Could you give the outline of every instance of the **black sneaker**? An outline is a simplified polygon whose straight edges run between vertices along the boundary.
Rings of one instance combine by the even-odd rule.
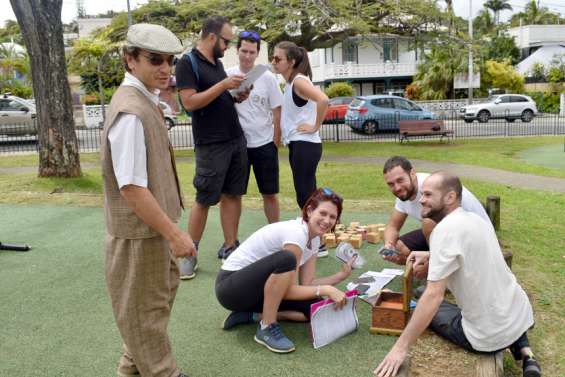
[[[531,357],[527,356],[525,356],[522,361],[523,361],[522,368],[523,366],[523,377],[540,377],[541,375],[541,369],[539,365],[535,359]]]
[[[236,311],[230,313],[224,321],[222,327],[224,330],[228,330],[239,325],[244,324],[250,324],[255,322],[253,318],[253,312],[234,312]]]
[[[229,247],[224,244],[222,246],[218,251],[217,255],[219,260],[220,259],[227,259],[230,254],[240,245],[240,241],[236,240],[234,245]]]

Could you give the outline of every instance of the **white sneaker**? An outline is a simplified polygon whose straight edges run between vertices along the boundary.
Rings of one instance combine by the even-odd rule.
[[[329,253],[326,246],[324,245],[320,245],[318,250],[317,255],[318,258],[326,257],[330,254]]]

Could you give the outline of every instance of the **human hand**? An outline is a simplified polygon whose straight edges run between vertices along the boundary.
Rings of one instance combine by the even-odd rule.
[[[384,247],[390,249],[395,250],[395,253],[388,255],[383,255],[383,259],[395,263],[395,264],[404,265],[409,254],[402,250],[398,250],[393,244],[389,243],[385,243]]]
[[[373,372],[375,376],[380,377],[391,377],[396,376],[401,366],[405,359],[407,354],[407,350],[398,348],[395,345],[378,366]]]
[[[190,236],[185,232],[179,231],[172,240],[169,241],[169,245],[174,256],[178,258],[182,257],[197,256],[197,251],[193,242]]]
[[[237,74],[226,77],[222,82],[226,90],[239,88],[238,87],[240,86],[244,79],[244,75],[238,74]]]
[[[343,280],[350,276],[351,273],[353,268],[353,264],[354,264],[358,257],[357,255],[354,255],[350,260],[345,263],[342,264],[341,272],[342,272],[343,277],[342,281]]]
[[[301,133],[315,133],[317,130],[316,126],[306,123],[302,123],[297,127],[297,131]]]
[[[329,286],[330,290],[328,296],[336,305],[335,310],[339,310],[343,308],[347,301],[347,299],[345,293],[338,289],[332,286]]]
[[[424,279],[427,277],[429,265],[429,256],[430,256],[429,252],[423,251],[414,251],[409,255],[408,260],[412,261],[412,267],[414,276],[419,279]]]
[[[252,86],[240,92],[235,96],[235,101],[238,103],[240,103],[248,99],[248,98],[253,87],[254,86]]]

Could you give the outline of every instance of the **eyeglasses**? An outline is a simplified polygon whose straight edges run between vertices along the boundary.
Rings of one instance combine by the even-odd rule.
[[[282,61],[283,58],[276,56],[272,56],[271,59],[272,62],[273,60],[275,64],[277,64]]]
[[[246,38],[251,39],[256,42],[259,42],[261,39],[259,34],[255,31],[242,31],[239,35],[240,39],[244,39]]]
[[[222,41],[223,39],[224,44],[229,47],[231,45],[232,41],[232,40],[225,38],[219,34],[216,35],[219,37]]]
[[[170,67],[176,64],[177,58],[173,55],[163,55],[151,53],[150,54],[146,54],[140,53],[140,55],[141,55],[148,60],[150,64],[154,66],[159,66],[161,65],[166,61]]]

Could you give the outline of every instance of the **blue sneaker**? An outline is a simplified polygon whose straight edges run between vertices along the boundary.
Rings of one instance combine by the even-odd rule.
[[[233,246],[226,246],[224,243],[222,246],[218,251],[217,255],[219,260],[220,259],[227,259],[230,254],[238,247],[239,247],[240,243],[237,239]]]
[[[255,322],[252,312],[240,312],[232,311],[227,317],[224,321],[222,327],[224,330],[228,330],[239,325],[244,324],[250,324]]]
[[[291,352],[295,350],[295,346],[284,334],[279,324],[275,322],[270,325],[264,329],[261,328],[261,324],[259,324],[254,340],[258,343],[263,345],[273,352],[278,353],[287,353]]]
[[[196,271],[198,268],[198,264],[197,257],[184,257],[180,259],[179,267],[180,275],[180,280],[190,280],[196,276]]]

